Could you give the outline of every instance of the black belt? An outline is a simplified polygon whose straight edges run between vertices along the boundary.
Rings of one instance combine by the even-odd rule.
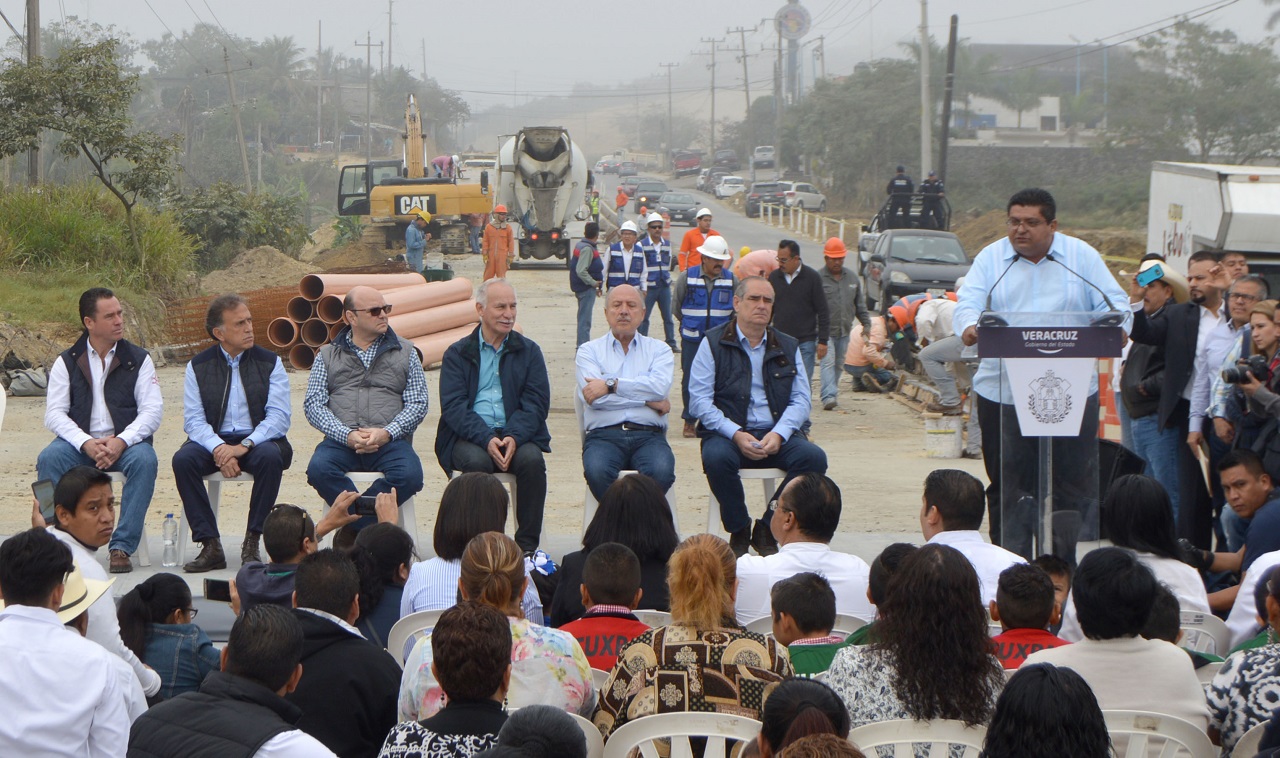
[[[600,431],[610,429],[619,429],[625,432],[650,432],[663,433],[666,431],[665,427],[654,425],[647,425],[630,422],[623,422],[621,423],[597,428],[590,431]]]

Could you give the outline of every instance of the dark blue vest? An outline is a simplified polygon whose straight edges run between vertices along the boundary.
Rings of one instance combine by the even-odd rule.
[[[739,343],[735,318],[705,333],[715,363],[714,404],[729,420],[746,429],[751,398],[752,370],[749,357]],[[794,361],[799,342],[787,335],[770,328],[766,332],[765,354],[763,360],[763,382],[771,417],[775,425],[788,406],[798,368]],[[705,436],[714,433],[700,428],[698,433]]]
[[[106,368],[107,373],[104,385],[104,400],[114,424],[114,432],[117,436],[137,418],[138,412],[135,390],[139,370],[148,356],[146,351],[123,339],[116,344],[114,361]],[[60,355],[69,375],[69,400],[68,415],[85,433],[89,433],[93,398],[86,331],[75,344]],[[151,443],[152,437],[147,437],[144,442]]]
[[[590,249],[593,259],[588,267],[588,275],[598,282],[603,282],[603,261],[594,243],[584,239],[575,246],[569,268],[569,281],[572,291],[576,293],[586,291],[593,288],[584,283],[578,275],[576,270],[581,252]]]

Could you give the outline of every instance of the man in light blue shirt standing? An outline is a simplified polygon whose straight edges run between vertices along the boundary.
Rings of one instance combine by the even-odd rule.
[[[1043,189],[1025,189],[1013,194],[1007,205],[1008,237],[986,246],[975,259],[958,294],[958,302],[953,315],[953,326],[967,347],[978,343],[977,324],[983,312],[1048,314],[1076,312],[1117,313],[1127,333],[1132,322],[1127,296],[1096,250],[1083,241],[1057,232],[1056,205],[1052,195]],[[1037,446],[1035,438],[1023,438],[1019,430],[1012,389],[998,359],[983,359],[974,378],[982,440],[984,463],[990,484],[987,489],[991,541],[1030,559],[1037,511],[1020,502],[1028,511],[1007,525],[1002,518],[1002,497],[1016,496],[1021,501],[1035,491],[1033,484]],[[1055,472],[1062,472],[1061,481],[1055,476],[1059,512],[1086,507],[1098,494],[1087,482],[1097,482],[1097,374],[1092,377],[1080,435],[1054,438]],[[1073,562],[1077,530],[1064,523],[1054,530],[1055,546],[1041,546],[1040,552],[1051,552]],[[1002,482],[1001,469],[1021,474],[1016,482]],[[1002,441],[1009,440],[1011,449],[1003,449]],[[1092,462],[1092,471],[1079,467]],[[1006,508],[1018,507],[1013,503],[1003,503]]]
[[[419,273],[423,272],[426,241],[431,240],[431,234],[425,231],[431,220],[431,214],[424,210],[414,208],[413,212],[415,217],[406,229],[406,259],[410,270]]]
[[[577,385],[583,404],[584,439],[583,446],[584,475],[595,498],[600,501],[621,470],[632,469],[653,478],[665,492],[675,482],[674,455],[666,439],[667,419],[670,409],[668,396],[674,375],[674,360],[671,348],[661,341],[636,333],[646,310],[644,296],[632,285],[621,285],[609,291],[604,312],[611,331],[601,337],[583,344],[577,351],[576,364]]]

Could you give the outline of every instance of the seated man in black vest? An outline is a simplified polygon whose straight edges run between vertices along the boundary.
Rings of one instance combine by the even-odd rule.
[[[689,382],[691,414],[697,419],[703,466],[711,490],[719,503],[722,525],[730,535],[730,545],[739,558],[753,545],[762,555],[777,552],[767,518],[758,522],[754,538],[739,473],[740,468],[781,468],[791,477],[806,472],[826,473],[827,459],[824,451],[806,439],[811,405],[811,389],[796,339],[770,327],[775,294],[772,285],[763,277],[753,276],[738,281],[733,300],[735,315],[726,323],[707,332],[696,353]]]
[[[72,347],[62,353],[49,370],[45,426],[57,436],[37,457],[37,478],[57,483],[73,466],[86,465],[105,471],[123,473],[127,480],[122,490],[119,519],[109,544],[109,567],[112,574],[132,571],[130,557],[139,545],[156,478],[157,460],[151,438],[161,422],[163,403],[155,367],[147,351],[123,339],[124,321],[122,305],[110,289],[92,288],[81,295],[78,309],[85,331]],[[51,509],[42,515],[51,523],[54,517]]]
[[[187,692],[153,707],[135,721],[130,732],[128,754],[153,758],[183,758],[194,755],[214,755],[230,758],[250,758],[256,755],[330,757],[335,754],[312,736],[294,727],[303,714],[301,709],[283,697],[296,689],[303,672],[300,662],[304,643],[302,627],[289,610],[270,604],[257,606],[238,617],[231,629],[228,642],[221,654],[221,671],[209,673],[196,692]]]
[[[252,315],[246,301],[238,294],[225,294],[214,299],[207,310],[205,329],[217,343],[197,355],[187,364],[184,382],[184,430],[189,438],[174,455],[171,465],[193,541],[203,544],[199,556],[182,567],[189,573],[227,568],[218,525],[202,477],[218,472],[229,479],[248,472],[253,478],[247,529],[241,548],[241,563],[260,561],[259,544],[266,517],[278,495],[283,472],[291,463],[292,449],[286,436],[291,420],[289,381],[279,356],[254,344]]]

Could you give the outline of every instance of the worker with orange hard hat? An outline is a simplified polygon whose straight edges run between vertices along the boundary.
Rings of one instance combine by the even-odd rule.
[[[848,250],[843,240],[837,237],[830,237],[823,246],[825,265],[818,271],[827,301],[829,315],[828,352],[820,361],[821,399],[824,410],[834,410],[838,404],[838,385],[841,374],[841,368],[847,351],[855,320],[861,324],[863,333],[869,335],[871,331],[871,322],[856,274],[843,269]]]
[[[507,219],[507,210],[506,205],[500,204],[494,207],[490,223],[485,227],[482,240],[482,252],[484,264],[483,282],[495,278],[504,278],[508,268],[515,255],[516,245],[514,229]]]

